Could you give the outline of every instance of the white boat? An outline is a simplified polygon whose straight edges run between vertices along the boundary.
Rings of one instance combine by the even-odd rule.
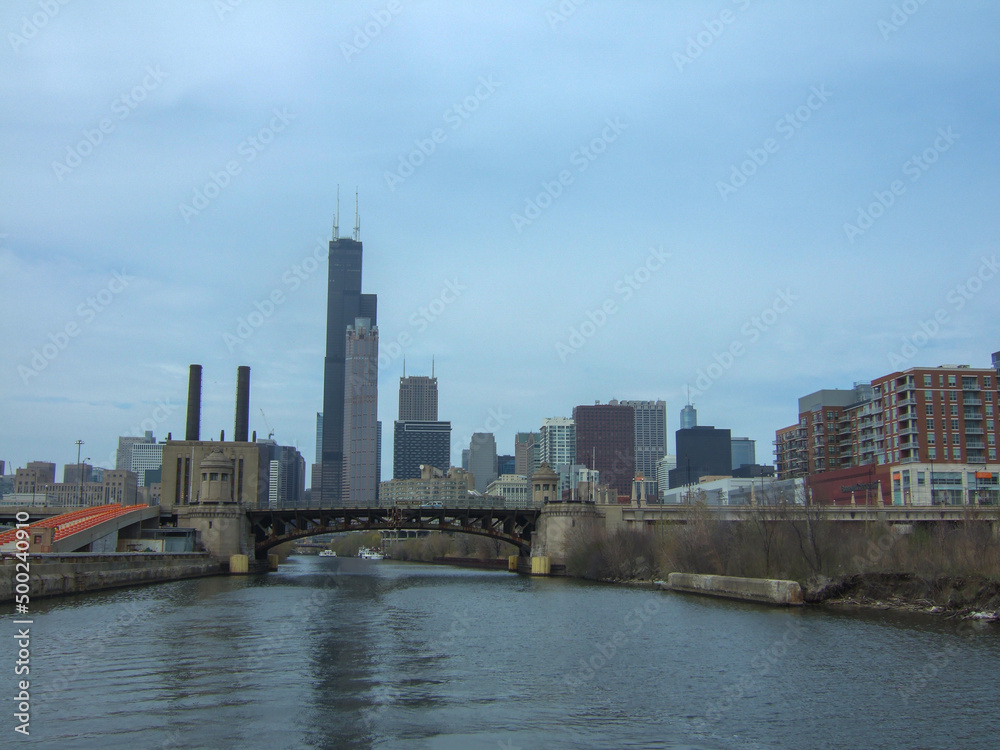
[[[323,549],[319,554],[320,557],[335,557],[338,555],[335,551],[328,549]]]
[[[384,560],[384,555],[373,549],[365,547],[361,547],[359,550],[358,556],[363,559],[374,560]]]

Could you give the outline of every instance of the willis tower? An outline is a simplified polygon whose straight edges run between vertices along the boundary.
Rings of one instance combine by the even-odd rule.
[[[328,298],[322,429],[320,507],[334,507],[343,505],[344,442],[346,335],[348,326],[353,326],[356,318],[369,318],[371,326],[376,326],[377,294],[361,294],[363,246],[359,240],[360,226],[356,204],[356,213],[353,239],[339,237],[339,206],[333,230],[333,238],[329,245]]]

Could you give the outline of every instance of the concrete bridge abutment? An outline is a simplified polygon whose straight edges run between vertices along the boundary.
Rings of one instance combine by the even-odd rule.
[[[589,536],[605,528],[605,517],[593,503],[551,502],[543,506],[531,539],[532,574],[548,575],[553,567],[564,566],[573,539],[578,536]]]

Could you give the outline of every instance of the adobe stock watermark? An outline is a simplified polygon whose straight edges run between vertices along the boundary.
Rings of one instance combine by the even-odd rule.
[[[402,13],[402,6],[399,0],[390,0],[383,8],[371,12],[371,20],[366,21],[362,26],[356,26],[354,35],[352,39],[352,44],[341,42],[340,47],[342,53],[348,63],[370,45],[374,39],[378,38],[395,17]]]
[[[493,435],[513,418],[513,414],[505,413],[502,406],[488,409],[488,415],[481,426],[465,437],[454,441],[454,446],[460,449],[478,447],[488,445],[489,441],[487,436]]]
[[[220,21],[224,21],[226,16],[232,13],[243,4],[244,0],[213,0],[213,7]]]
[[[874,201],[857,209],[857,218],[853,224],[848,222],[842,225],[849,243],[854,244],[857,238],[862,236],[896,203],[896,199],[906,193],[907,185],[901,180],[894,180],[885,191],[873,191]],[[960,137],[952,131],[952,126],[945,128],[939,128],[934,142],[919,154],[915,154],[902,165],[903,176],[909,177],[910,184],[917,182],[938,160],[942,154],[948,151]]]
[[[689,387],[691,396],[700,396],[709,390],[723,375],[734,367],[737,361],[747,354],[750,348],[760,340],[761,336],[775,326],[782,315],[788,312],[799,298],[790,289],[778,290],[771,304],[740,327],[741,338],[734,339],[732,343],[721,352],[716,352],[711,363],[697,371],[694,387]]]
[[[29,16],[23,16],[19,34],[9,32],[7,37],[12,49],[16,53],[23,47],[27,46],[39,33],[43,29],[47,27],[52,19],[59,14],[61,8],[69,4],[72,0],[39,0],[38,9]]]
[[[717,181],[716,186],[722,199],[727,200],[730,195],[735,193],[762,167],[780,150],[781,145],[776,138],[766,138],[758,148],[747,149],[746,153],[749,158],[736,165],[731,165],[731,174],[727,181]],[[792,138],[812,116],[824,106],[832,94],[822,83],[819,87],[813,86],[804,103],[782,116],[775,124],[775,130],[786,141]]]
[[[116,129],[116,120],[120,122],[126,120],[152,92],[169,76],[157,65],[145,68],[145,75],[140,82],[115,98],[110,105],[111,112],[114,117],[104,117],[92,128],[85,128],[82,132],[82,138],[76,144],[67,146],[64,161],[54,160],[51,165],[57,180],[61,182],[97,150]]]
[[[414,140],[415,148],[407,154],[398,156],[398,165],[394,171],[385,170],[384,177],[391,193],[408,178],[448,139],[449,132],[439,127],[432,130],[428,138]],[[478,84],[472,92],[445,110],[443,117],[444,122],[452,132],[457,131],[479,108],[481,104],[490,98],[501,85],[492,74],[487,77],[479,76]]]
[[[268,124],[246,138],[237,146],[237,151],[242,160],[233,159],[226,162],[222,170],[209,172],[209,180],[199,188],[194,188],[190,203],[182,202],[178,205],[178,209],[186,224],[190,224],[191,220],[201,214],[231,183],[233,178],[241,173],[245,164],[252,163],[274,140],[276,135],[282,133],[297,116],[284,108],[272,109],[273,115]]]
[[[441,318],[444,314],[462,295],[469,288],[456,278],[445,280],[441,291],[428,303],[420,306],[408,316],[408,322],[417,335],[424,333],[431,325]],[[403,356],[404,352],[416,341],[414,334],[404,329],[395,338],[380,342],[380,349],[378,361],[380,369],[387,367],[395,360]]]
[[[899,31],[910,19],[928,0],[903,0],[903,2],[892,5],[892,12],[887,19],[881,19],[877,22],[877,26],[882,35],[884,41],[888,41],[891,35]]]
[[[951,313],[960,311],[992,280],[1000,273],[1000,265],[996,252],[989,258],[982,256],[979,268],[963,282],[955,285],[945,295],[946,306],[941,306],[929,317],[918,322],[917,330],[902,338],[902,346],[888,354],[889,363],[893,368],[900,370],[933,340],[952,320]]]
[[[48,342],[32,350],[30,359],[27,365],[22,364],[18,366],[18,373],[25,385],[49,366],[69,345],[71,340],[82,334],[95,318],[109,306],[118,295],[122,293],[136,277],[128,276],[124,268],[120,271],[112,271],[112,278],[95,294],[86,298],[75,310],[76,316],[58,330],[48,334]]]
[[[598,672],[610,663],[614,656],[630,644],[635,635],[641,631],[643,627],[662,607],[658,597],[652,597],[645,604],[632,608],[624,617],[622,623],[623,627],[615,630],[606,641],[593,644],[595,652],[588,658],[580,658],[580,667],[573,673],[563,675],[563,682],[572,691],[581,688],[594,679]]]
[[[551,9],[546,12],[546,19],[551,29],[555,32],[559,25],[566,23],[569,18],[574,15],[579,8],[587,1],[585,0],[561,0],[558,4],[555,9]]]
[[[327,242],[318,237],[311,253],[281,273],[281,285],[275,287],[264,297],[253,302],[253,309],[245,315],[237,318],[235,327],[232,332],[224,331],[222,336],[229,352],[233,353],[238,346],[244,343],[272,317],[278,309],[288,299],[287,294],[296,291],[318,270],[323,267],[328,258],[329,247]]]
[[[671,255],[660,247],[653,247],[645,259],[632,271],[616,281],[613,286],[614,295],[610,295],[595,309],[588,309],[585,314],[586,319],[576,325],[570,327],[567,339],[555,342],[555,350],[561,362],[565,362],[569,356],[575,354],[607,324],[610,318],[620,312],[620,305],[631,299],[635,293],[652,279],[654,274],[662,269]]]
[[[728,8],[721,11],[716,18],[703,22],[703,28],[694,35],[687,38],[687,44],[682,53],[675,52],[672,58],[679,72],[683,72],[684,68],[690,65],[704,53],[707,48],[713,45],[736,19],[738,15]],[[739,12],[745,11],[751,5],[751,0],[731,0]]]
[[[541,216],[543,212],[553,204],[575,180],[576,176],[570,169],[561,169],[554,179],[541,182],[542,191],[532,198],[525,199],[524,210],[520,213],[514,212],[510,217],[514,228],[519,234]],[[620,121],[619,117],[605,119],[605,126],[599,135],[591,139],[589,143],[579,147],[570,154],[569,160],[570,166],[575,167],[578,175],[585,172],[594,161],[607,150],[608,146],[616,141],[628,126]]]
[[[155,399],[155,407],[141,421],[127,429],[116,433],[122,436],[141,436],[147,431],[154,433],[159,426],[163,424],[178,410],[179,406],[171,402],[169,397]],[[95,464],[104,468],[116,468],[118,461],[118,452],[117,447],[110,451],[107,459],[103,462]]]

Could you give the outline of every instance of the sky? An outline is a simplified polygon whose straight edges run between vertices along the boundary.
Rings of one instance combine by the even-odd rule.
[[[364,256],[363,290],[379,295],[379,414],[384,426],[383,479],[391,478],[391,434],[401,373],[430,374],[432,359],[439,386],[439,416],[453,424],[452,459],[456,465],[473,432],[495,432],[500,453],[513,453],[514,435],[581,405],[617,399],[665,399],[671,436],[689,392],[700,422],[756,439],[758,461],[772,462],[774,431],[797,421],[797,398],[822,388],[845,388],[906,367],[958,364],[986,367],[998,348],[1000,157],[1000,5],[990,2],[718,0],[714,2],[278,2],[222,0],[129,3],[10,0],[0,12],[0,454],[10,471],[33,460],[75,463],[78,449],[95,465],[112,466],[118,437],[152,430],[158,439],[183,437],[189,363],[203,364],[202,437],[232,436],[237,366],[251,366],[251,428],[315,458],[315,418],[322,408],[327,252],[340,191],[340,236],[352,235],[357,191]]]

